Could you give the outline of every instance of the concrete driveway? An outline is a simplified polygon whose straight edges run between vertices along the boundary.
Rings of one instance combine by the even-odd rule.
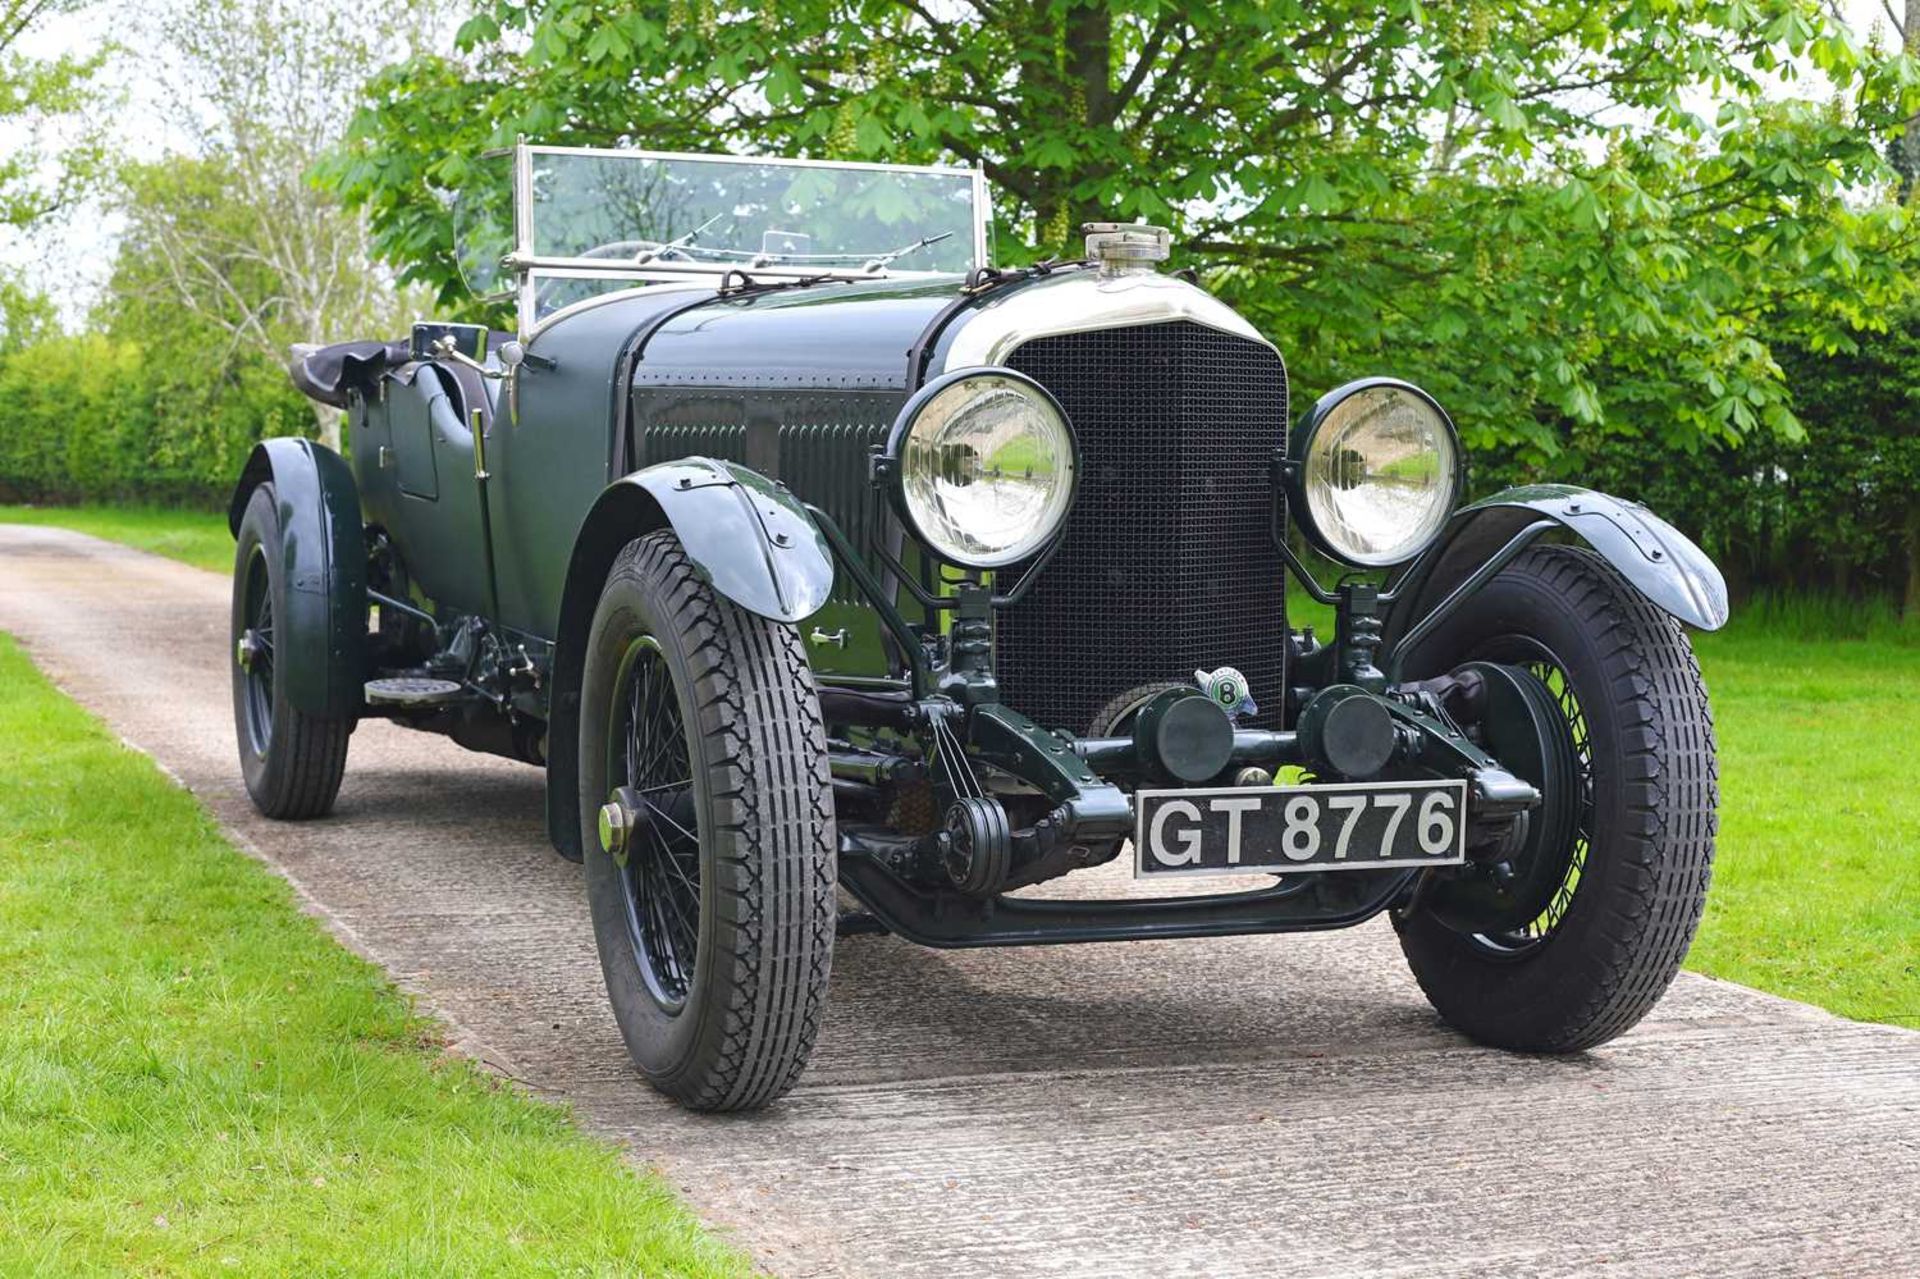
[[[1849,1023],[1812,1008],[1688,974],[1642,1027],[1607,1049],[1565,1060],[1530,1059],[1477,1049],[1439,1025],[1418,993],[1384,924],[1323,936],[955,953],[928,952],[890,938],[845,939],[837,955],[830,1017],[802,1087],[768,1114],[714,1119],[686,1114],[659,1100],[631,1073],[604,1002],[578,871],[544,846],[540,774],[374,721],[358,730],[336,816],[300,826],[263,822],[247,807],[232,748],[224,578],[64,531],[0,525],[0,620],[61,686],[186,783],[236,835],[288,877],[343,939],[382,964],[453,1025],[462,1048],[545,1095],[571,1102],[585,1126],[622,1142],[777,1273],[792,1276],[1510,1274],[1911,1274],[1920,1269],[1920,1033]]]

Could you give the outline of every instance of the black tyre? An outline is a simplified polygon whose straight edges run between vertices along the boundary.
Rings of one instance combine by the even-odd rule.
[[[836,926],[836,837],[823,722],[809,664],[796,628],[758,617],[726,601],[698,575],[670,530],[630,542],[610,571],[591,627],[582,686],[579,760],[586,877],[597,943],[612,1009],[634,1062],[655,1088],[698,1110],[741,1110],[767,1105],[795,1084],[811,1051],[826,998]],[[601,810],[616,798],[618,837],[602,831]]]
[[[1447,1022],[1486,1044],[1523,1051],[1573,1052],[1604,1043],[1636,1025],[1666,991],[1689,949],[1709,888],[1716,823],[1716,750],[1708,699],[1690,643],[1677,623],[1635,591],[1615,569],[1584,547],[1547,546],[1525,552],[1421,648],[1416,665],[1430,675],[1476,660],[1517,666],[1542,681],[1565,720],[1577,776],[1569,839],[1546,840],[1533,855],[1555,858],[1537,916],[1476,932],[1470,911],[1433,906],[1396,920],[1404,952],[1424,993]]]
[[[229,648],[238,749],[246,788],[255,807],[270,819],[299,820],[322,816],[331,810],[342,781],[353,719],[312,716],[291,705],[287,695],[288,668],[274,656],[275,619],[287,617],[281,530],[273,485],[265,483],[255,489],[244,512],[237,539]]]

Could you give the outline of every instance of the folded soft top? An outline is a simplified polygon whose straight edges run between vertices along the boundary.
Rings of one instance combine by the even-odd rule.
[[[407,363],[411,359],[408,342],[402,341],[358,340],[323,346],[296,344],[290,350],[289,372],[292,382],[302,393],[319,402],[343,409],[349,406],[351,392],[356,388],[364,390],[385,370]]]

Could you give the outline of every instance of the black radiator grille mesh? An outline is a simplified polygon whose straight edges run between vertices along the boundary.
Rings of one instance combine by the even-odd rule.
[[[1285,639],[1284,572],[1269,535],[1272,451],[1285,445],[1287,382],[1279,356],[1262,344],[1183,321],[1036,339],[1018,348],[1007,363],[1034,378],[1058,397],[1076,429],[1082,454],[1081,488],[1061,549],[1024,601],[999,615],[998,668],[1005,702],[1047,726],[1083,731],[1102,704],[1132,687],[1229,664],[1246,674],[1264,726],[1278,726],[1283,708]]]

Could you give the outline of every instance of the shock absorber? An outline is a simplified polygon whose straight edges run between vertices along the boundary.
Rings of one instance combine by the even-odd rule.
[[[950,630],[950,656],[947,675],[941,682],[941,691],[963,704],[998,701],[997,681],[993,667],[993,625],[991,611],[992,591],[974,579],[956,586],[954,615]]]

